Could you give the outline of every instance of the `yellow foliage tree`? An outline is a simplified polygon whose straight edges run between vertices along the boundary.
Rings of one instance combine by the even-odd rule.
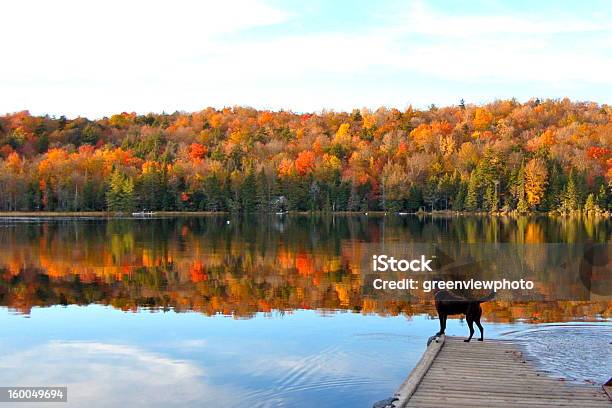
[[[491,112],[484,108],[476,109],[474,118],[473,122],[475,129],[483,131],[488,129],[491,125],[493,120],[493,116]]]
[[[430,125],[422,123],[418,127],[411,131],[410,135],[413,140],[418,147],[423,148],[431,141],[432,137],[432,129]]]
[[[368,114],[363,117],[363,128],[367,129],[371,129],[376,123],[376,117],[372,115]]]
[[[350,126],[348,123],[345,123],[341,124],[336,133],[334,140],[334,142],[344,146],[348,146],[349,145],[351,141],[350,130]]]
[[[548,182],[548,172],[545,164],[540,158],[534,158],[528,162],[525,168],[525,191],[528,203],[531,207],[539,204],[544,195],[546,186]]]

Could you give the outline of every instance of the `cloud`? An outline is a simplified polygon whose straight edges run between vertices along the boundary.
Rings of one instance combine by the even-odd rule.
[[[53,341],[17,352],[3,358],[1,366],[0,383],[15,386],[26,386],[39,385],[68,387],[68,407],[88,407],[129,406],[133,407],[172,406],[179,404],[199,406],[203,404],[222,401],[225,405],[239,404],[240,393],[245,390],[234,389],[230,386],[213,385],[206,382],[207,375],[204,369],[188,361],[171,359],[163,355],[144,350],[134,346],[99,342],[65,341]]]
[[[171,3],[159,0],[147,1],[128,1],[116,0],[83,2],[78,0],[62,0],[55,2],[26,0],[8,2],[3,6],[5,15],[14,17],[5,19],[0,27],[0,36],[12,39],[3,44],[4,51],[8,53],[11,62],[2,66],[0,70],[4,75],[13,75],[23,78],[32,77],[51,80],[119,77],[133,74],[147,77],[147,73],[157,64],[166,65],[166,61],[178,61],[191,55],[201,53],[219,43],[221,37],[242,32],[254,28],[282,23],[291,18],[289,14],[259,1],[237,0],[218,2],[212,1],[184,0]]]
[[[583,81],[597,83],[612,84],[612,77],[607,74],[612,68],[612,55],[604,51],[607,47],[597,47],[612,39],[612,23],[606,18],[586,20],[582,18],[565,15],[487,14],[477,15],[450,15],[428,8],[423,1],[413,3],[399,19],[400,23],[395,28],[395,41],[404,50],[391,59],[391,64],[397,68],[411,69],[446,80],[465,81],[480,81],[487,83],[493,81],[540,82],[555,84]],[[405,40],[405,35],[415,35],[419,36],[415,41]]]
[[[4,44],[6,63],[0,65],[1,112],[29,109],[35,113],[101,116],[120,111],[153,111],[196,110],[208,106],[247,104],[261,108],[286,108],[300,111],[326,108],[345,109],[363,106],[404,104],[408,101],[450,103],[475,92],[484,100],[512,96],[561,96],[610,102],[612,57],[608,47],[612,39],[612,23],[606,10],[588,18],[561,8],[553,13],[515,8],[509,11],[484,6],[478,13],[453,13],[448,5],[435,9],[426,1],[377,6],[375,18],[365,24],[346,24],[323,29],[309,16],[288,10],[286,2],[274,7],[263,0],[220,2],[181,1],[177,2],[73,1],[50,2],[8,1],[5,14],[13,16],[0,26],[0,36],[12,39]]]
[[[599,20],[589,20],[567,15],[557,15],[553,12],[538,15],[518,14],[507,11],[505,15],[486,13],[479,15],[452,15],[433,10],[423,1],[415,1],[410,3],[405,12],[400,14],[404,23],[401,27],[401,31],[428,35],[452,37],[480,36],[494,34],[539,35],[546,34],[583,33],[587,32],[608,31],[612,30],[612,23],[604,16]]]

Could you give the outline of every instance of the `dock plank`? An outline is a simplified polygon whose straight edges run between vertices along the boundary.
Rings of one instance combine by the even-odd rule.
[[[394,396],[399,399],[392,405],[397,408],[414,407],[424,408],[445,406],[462,407],[528,407],[532,408],[559,407],[612,407],[610,399],[601,387],[569,383],[547,375],[545,371],[534,366],[529,357],[524,354],[519,345],[507,340],[501,341],[493,340],[465,343],[463,339],[441,336],[439,340],[430,345],[413,371]]]

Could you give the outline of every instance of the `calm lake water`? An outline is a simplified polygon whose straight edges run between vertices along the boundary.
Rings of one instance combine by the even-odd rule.
[[[439,329],[434,308],[427,296],[414,300],[374,299],[362,294],[364,244],[419,243],[609,243],[612,229],[609,220],[533,218],[457,218],[352,216],[316,217],[282,216],[240,219],[226,216],[160,219],[2,219],[0,223],[0,386],[68,385],[68,406],[81,407],[138,406],[371,407],[373,402],[390,396],[420,358],[428,338]],[[579,300],[542,298],[538,301],[497,301],[484,304],[485,338],[504,337],[519,340],[552,375],[579,382],[601,383],[609,375],[612,302],[604,295]],[[536,265],[539,294],[547,295],[568,278],[539,267],[549,261],[534,252],[528,260]],[[468,330],[462,319],[452,319],[446,331],[451,335],[465,336]],[[580,343],[580,353],[571,352]]]

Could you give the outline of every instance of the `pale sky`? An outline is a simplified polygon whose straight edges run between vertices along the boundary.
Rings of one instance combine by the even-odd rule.
[[[563,98],[612,104],[612,1],[354,1],[180,0],[39,0],[6,0],[2,4],[0,79],[0,114],[28,109],[34,114],[100,117],[124,111],[142,113],[153,112],[196,111],[208,107],[246,105],[261,109],[286,109],[298,112],[386,106],[397,107],[457,104],[462,97],[467,103],[483,103],[502,98]]]

